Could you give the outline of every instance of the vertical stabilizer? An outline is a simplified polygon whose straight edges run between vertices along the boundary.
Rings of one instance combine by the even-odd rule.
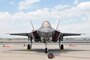
[[[57,25],[56,29],[57,31],[60,23],[60,19]]]
[[[32,21],[30,20],[31,25],[34,32],[34,27]]]

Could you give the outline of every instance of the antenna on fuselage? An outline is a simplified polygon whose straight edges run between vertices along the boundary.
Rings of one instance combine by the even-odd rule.
[[[57,25],[56,29],[57,31],[60,23],[60,19]]]
[[[34,27],[32,21],[30,20],[31,25],[34,32]]]

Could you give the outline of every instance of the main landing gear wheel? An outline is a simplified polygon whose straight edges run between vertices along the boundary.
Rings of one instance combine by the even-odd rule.
[[[31,50],[31,45],[29,43],[27,46],[27,50]]]
[[[60,49],[63,50],[64,50],[64,45],[62,43]]]
[[[47,53],[47,48],[45,48],[45,53]]]

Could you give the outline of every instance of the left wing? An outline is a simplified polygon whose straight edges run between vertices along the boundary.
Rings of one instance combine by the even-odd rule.
[[[62,36],[77,36],[81,35],[81,34],[69,33],[61,33]]]

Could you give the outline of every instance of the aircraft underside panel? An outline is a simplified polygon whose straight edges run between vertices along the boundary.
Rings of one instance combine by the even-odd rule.
[[[52,35],[52,40],[53,42],[57,42],[59,38],[60,34],[60,32],[56,31],[55,32],[53,36]]]
[[[34,31],[33,33],[34,41],[37,42],[41,41],[40,37],[37,33],[37,31]]]

